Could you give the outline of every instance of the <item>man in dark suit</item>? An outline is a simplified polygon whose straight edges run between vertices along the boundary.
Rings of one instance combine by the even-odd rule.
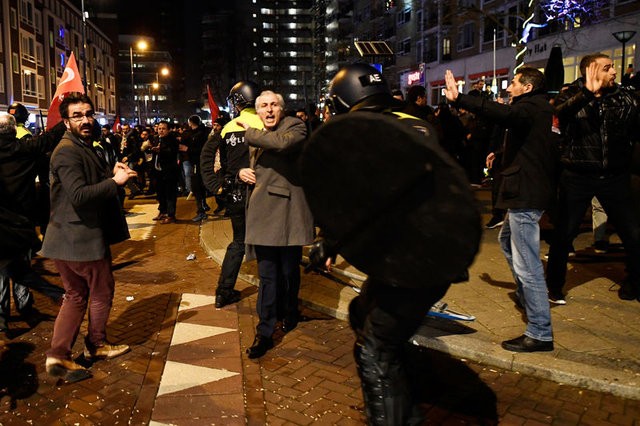
[[[157,178],[156,188],[159,214],[152,220],[157,220],[162,224],[166,224],[175,223],[179,166],[177,161],[179,144],[174,134],[170,132],[169,123],[166,121],[161,121],[158,125],[158,143],[152,149],[156,154],[155,168],[157,172]]]
[[[72,348],[89,305],[89,321],[84,353],[86,359],[109,359],[129,351],[128,345],[113,345],[108,343],[106,337],[106,326],[114,293],[114,280],[111,270],[111,257],[109,245],[128,238],[128,230],[119,206],[117,189],[137,174],[121,162],[112,169],[95,152],[93,146],[94,108],[91,100],[86,95],[73,93],[66,96],[60,105],[60,113],[67,130],[51,157],[51,214],[47,233],[43,242],[42,255],[52,258],[60,274],[66,293],[63,304],[56,319],[50,348],[47,352],[46,369],[48,374],[73,382],[92,377],[88,370],[71,360]]]
[[[282,317],[282,330],[287,332],[296,327],[299,319],[298,304],[298,295],[300,284],[300,263],[302,255],[302,246],[313,242],[313,219],[306,200],[297,169],[297,160],[306,140],[307,128],[302,120],[284,116],[284,101],[281,95],[266,90],[256,99],[256,111],[263,123],[266,131],[250,127],[248,122],[237,122],[246,129],[245,140],[250,147],[250,168],[239,169],[239,179],[253,187],[248,201],[245,242],[255,248],[260,282],[257,309],[259,320],[253,345],[247,350],[249,358],[259,358],[274,345],[272,339],[278,317]]]

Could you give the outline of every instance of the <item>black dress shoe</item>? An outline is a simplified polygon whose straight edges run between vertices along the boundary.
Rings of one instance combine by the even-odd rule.
[[[221,308],[227,305],[232,304],[237,302],[241,299],[241,295],[240,291],[236,290],[231,290],[230,292],[220,293],[216,295],[215,308]]]
[[[246,351],[250,359],[261,358],[269,349],[273,348],[273,342],[272,338],[259,335],[256,335],[252,346]]]
[[[298,320],[296,319],[283,319],[282,323],[281,328],[283,332],[287,333],[291,331],[296,328],[298,324]]]
[[[507,350],[515,352],[526,352],[549,351],[553,351],[554,349],[553,341],[543,341],[532,338],[525,335],[520,336],[520,337],[502,342],[502,347]]]
[[[203,212],[198,214],[193,218],[190,220],[193,222],[200,222],[207,219],[207,215]]]

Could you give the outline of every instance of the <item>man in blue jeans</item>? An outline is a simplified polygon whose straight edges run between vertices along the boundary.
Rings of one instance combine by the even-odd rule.
[[[500,244],[515,279],[517,301],[524,307],[527,318],[527,328],[522,336],[502,342],[502,347],[508,350],[518,352],[551,351],[554,347],[549,303],[543,267],[540,257],[540,236],[539,221],[545,209],[549,207],[555,191],[554,180],[554,134],[552,130],[552,120],[553,110],[544,93],[544,75],[535,68],[521,67],[507,89],[511,100],[510,105],[503,105],[484,98],[459,94],[454,76],[450,71],[446,71],[446,98],[457,106],[481,115],[506,129],[502,166],[502,180],[496,207],[508,210],[499,237]]]

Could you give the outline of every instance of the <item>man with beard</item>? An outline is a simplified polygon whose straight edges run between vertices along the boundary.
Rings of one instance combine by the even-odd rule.
[[[71,93],[60,103],[60,114],[67,129],[60,143],[53,152],[51,160],[51,214],[48,230],[43,243],[42,255],[51,258],[60,274],[66,293],[64,301],[55,322],[50,348],[47,352],[46,369],[48,374],[73,382],[92,377],[88,370],[72,361],[72,350],[88,305],[89,317],[84,353],[86,359],[110,359],[129,351],[128,345],[113,345],[107,342],[106,326],[114,294],[114,280],[111,269],[111,255],[109,245],[129,238],[127,226],[120,209],[117,189],[137,174],[122,163],[117,163],[113,170],[93,150],[94,107],[90,98],[83,94]]]
[[[626,265],[628,275],[620,285],[618,296],[624,300],[640,300],[640,225],[633,208],[630,185],[634,144],[639,140],[638,131],[640,124],[640,99],[637,94],[615,84],[616,70],[611,59],[606,54],[596,53],[584,57],[580,64],[581,78],[564,91],[560,92],[554,103],[563,139],[561,157],[562,170],[559,183],[558,217],[555,221],[555,236],[550,248],[547,276],[550,300],[564,302],[563,287],[565,283],[568,257],[572,242],[577,235],[585,212],[594,196],[598,199],[608,217],[621,239],[627,255]]]

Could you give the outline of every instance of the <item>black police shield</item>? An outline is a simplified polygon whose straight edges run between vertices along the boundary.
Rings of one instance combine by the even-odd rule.
[[[454,281],[466,272],[478,251],[481,234],[480,215],[469,184],[461,168],[440,147],[432,128],[426,125],[420,131],[394,115],[369,112],[355,112],[334,117],[312,134],[301,159],[301,174],[306,197],[315,219],[327,239],[337,241],[337,251],[351,264],[371,276],[384,279],[392,285],[403,287],[425,287]]]

